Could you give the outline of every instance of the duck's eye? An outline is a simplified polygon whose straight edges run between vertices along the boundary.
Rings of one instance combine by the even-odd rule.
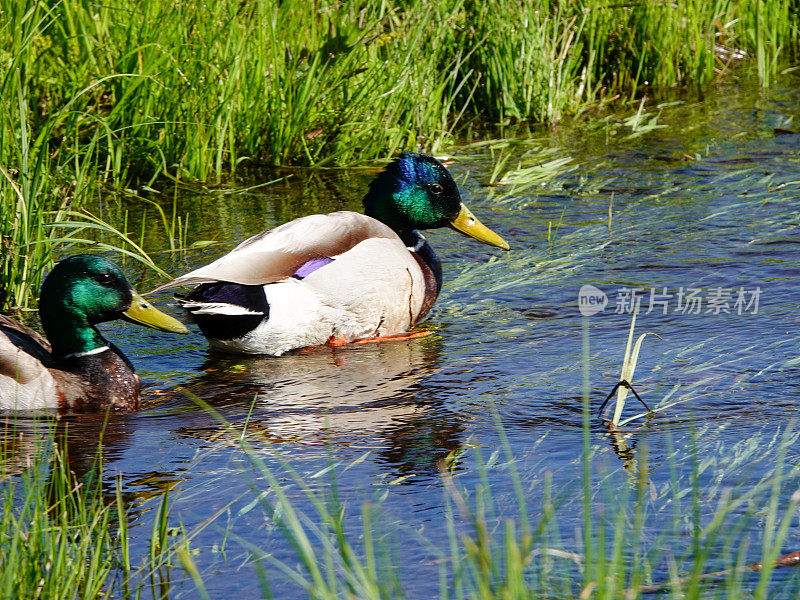
[[[429,186],[429,191],[435,195],[439,195],[442,194],[444,190],[443,186],[437,183],[434,183]]]
[[[113,280],[112,274],[105,272],[96,275],[95,278],[96,281],[101,284],[106,285],[110,284]]]

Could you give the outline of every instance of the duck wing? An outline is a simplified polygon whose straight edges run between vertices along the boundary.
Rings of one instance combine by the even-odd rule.
[[[48,368],[52,363],[49,343],[35,331],[7,317],[0,315],[0,410],[12,410],[58,408],[64,404],[64,385],[76,377],[71,374]]]
[[[335,213],[309,215],[256,235],[244,241],[229,253],[209,264],[179,277],[154,289],[156,292],[184,285],[192,285],[222,281],[248,285],[262,285],[282,280],[292,276],[301,266],[314,259],[338,257],[366,239],[375,238],[400,239],[393,230],[376,219],[352,211],[340,211]]]
[[[47,369],[46,364],[51,363],[50,344],[46,339],[34,330],[13,320],[6,316],[0,314],[0,375],[5,375],[24,385],[40,377]]]

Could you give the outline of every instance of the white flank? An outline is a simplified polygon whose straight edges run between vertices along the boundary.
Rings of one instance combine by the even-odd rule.
[[[58,398],[56,384],[50,372],[38,360],[12,345],[6,337],[0,334],[0,351],[4,351],[6,360],[0,375],[0,410],[24,410],[48,408],[58,408]]]

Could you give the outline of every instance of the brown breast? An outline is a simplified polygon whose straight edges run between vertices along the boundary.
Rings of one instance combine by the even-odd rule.
[[[115,410],[137,410],[139,405],[140,379],[133,371],[127,360],[111,349],[100,353],[69,358],[60,362],[57,368],[51,369],[59,390],[59,408],[63,410],[86,411],[95,411],[102,410],[110,406]]]
[[[417,252],[410,252],[417,262],[424,276],[425,290],[423,301],[420,311],[417,315],[412,326],[427,315],[438,297],[439,285],[433,271]]]

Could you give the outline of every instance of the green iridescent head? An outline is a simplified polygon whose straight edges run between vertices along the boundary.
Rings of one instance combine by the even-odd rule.
[[[481,224],[462,203],[458,187],[447,169],[433,157],[414,153],[403,153],[372,181],[370,188],[364,199],[365,214],[379,220],[398,232],[420,229],[428,229],[448,226],[490,245],[508,249],[508,244],[499,236]]]
[[[44,280],[40,294],[39,308],[41,323],[52,346],[54,355],[61,357],[88,352],[102,347],[107,344],[93,326],[98,323],[121,318],[141,323],[159,330],[186,334],[186,328],[175,319],[157,310],[135,292],[122,271],[116,264],[102,257],[89,255],[76,255],[63,260],[57,264]]]

